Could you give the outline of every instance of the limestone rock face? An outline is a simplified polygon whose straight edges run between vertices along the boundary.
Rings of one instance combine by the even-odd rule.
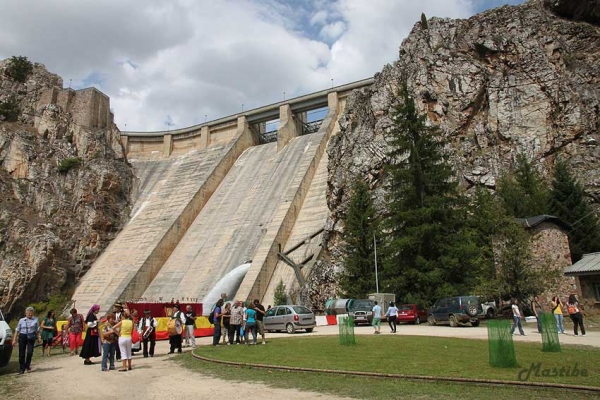
[[[330,235],[329,250],[335,269],[339,268],[339,233],[343,231],[343,221],[349,200],[349,189],[353,179],[360,178],[370,182],[379,211],[384,203],[386,181],[381,168],[392,160],[386,159],[387,145],[386,139],[391,127],[391,114],[396,103],[402,80],[406,79],[420,111],[426,114],[428,123],[440,127],[449,144],[448,150],[460,184],[467,190],[477,183],[494,189],[498,177],[507,170],[518,154],[523,153],[535,161],[544,175],[550,176],[556,157],[565,159],[593,198],[600,204],[600,29],[594,23],[582,22],[581,10],[597,10],[598,1],[532,0],[520,6],[507,6],[490,10],[466,20],[431,18],[425,27],[419,21],[400,47],[399,60],[378,73],[373,87],[354,93],[349,99],[341,124],[341,133],[331,140],[328,152],[330,162],[328,200],[331,212],[328,227]],[[567,3],[582,6],[567,7]]]
[[[61,78],[47,71],[38,63],[26,83],[15,82],[2,73],[7,63],[0,61],[0,101],[16,99],[20,109],[18,122],[0,121],[0,309],[13,315],[33,301],[44,301],[54,294],[68,292],[75,285],[77,278],[85,272],[124,224],[129,212],[129,197],[134,175],[125,158],[119,139],[119,131],[112,122],[103,127],[75,123],[78,117],[74,111],[61,106],[57,100],[64,91]],[[78,92],[66,90],[75,100]]]

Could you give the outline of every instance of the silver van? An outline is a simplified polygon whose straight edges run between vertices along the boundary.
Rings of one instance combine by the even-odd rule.
[[[316,325],[315,320],[315,316],[313,312],[305,306],[295,305],[282,305],[273,307],[267,311],[263,319],[264,327],[267,332],[274,331],[278,332],[285,330],[287,333],[292,334],[299,328],[311,333]]]
[[[4,319],[2,312],[0,310],[0,368],[5,366],[9,363],[11,356],[13,348],[12,343],[13,332],[8,324]]]

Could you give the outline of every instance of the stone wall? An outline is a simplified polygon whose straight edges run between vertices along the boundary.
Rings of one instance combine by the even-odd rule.
[[[594,291],[594,284],[600,283],[600,273],[593,275],[585,275],[577,277],[578,284],[581,289],[582,295],[579,299],[580,303],[584,305],[583,306],[586,315],[600,315],[600,301],[596,299]]]
[[[565,231],[564,231],[554,223],[544,222],[529,229],[530,237],[530,246],[533,258],[533,263],[548,271],[560,271],[560,277],[543,293],[539,295],[541,305],[546,311],[551,309],[550,303],[553,296],[558,295],[565,303],[570,294],[575,294],[579,297],[581,294],[581,290],[577,281],[574,277],[567,277],[562,274],[565,268],[572,264],[569,246],[568,237]]]

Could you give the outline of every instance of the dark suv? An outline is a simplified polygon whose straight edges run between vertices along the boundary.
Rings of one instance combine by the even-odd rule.
[[[473,327],[479,326],[480,318],[486,317],[479,299],[475,296],[457,296],[459,297],[444,298],[437,301],[430,309],[428,315],[428,321],[430,325],[434,325],[440,322],[449,322],[451,327],[456,327],[460,323],[466,323],[470,322]]]
[[[374,305],[374,301],[369,299],[359,299],[355,300],[350,300],[348,308],[348,315],[354,318],[354,326],[362,323],[371,324],[373,319],[373,314],[372,310]]]

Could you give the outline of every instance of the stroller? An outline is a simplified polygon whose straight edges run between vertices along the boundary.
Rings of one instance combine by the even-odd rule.
[[[68,332],[66,329],[66,325],[67,324],[63,325],[63,330],[59,331],[58,335],[54,336],[51,345],[51,350],[52,350],[58,347],[61,348],[63,353],[67,352],[69,349],[69,337]],[[38,340],[34,346],[35,347],[41,347],[42,345],[41,340]]]

